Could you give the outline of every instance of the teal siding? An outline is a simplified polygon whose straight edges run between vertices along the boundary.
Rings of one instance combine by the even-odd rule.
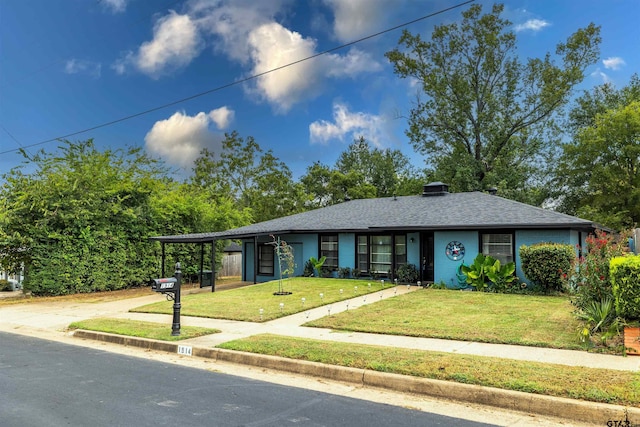
[[[355,233],[340,233],[338,239],[338,247],[339,267],[347,267],[352,269],[355,268],[355,252],[356,254]]]
[[[419,271],[420,267],[420,233],[415,232],[413,233],[407,233],[407,264],[413,264]]]
[[[283,235],[279,237],[293,248],[294,254],[294,259],[296,266],[294,272],[294,276],[301,276],[304,270],[304,266],[309,257],[318,257],[317,234],[306,235],[302,234],[293,234],[289,235]],[[242,279],[246,281],[253,281],[254,263],[254,243],[253,239],[246,239],[242,241],[243,253],[243,272]],[[274,268],[274,276],[258,275],[256,279],[257,282],[264,282],[277,279],[279,275],[278,268],[278,262],[276,257]],[[270,237],[261,237],[257,240],[259,244],[273,241]]]
[[[454,287],[459,283],[456,274],[459,266],[463,263],[470,264],[478,254],[480,246],[479,237],[480,233],[476,230],[467,231],[434,231],[434,281],[438,283],[443,282],[449,287]],[[523,281],[527,282],[521,267],[521,261],[518,248],[523,245],[530,245],[542,242],[552,242],[569,244],[576,246],[580,244],[584,245],[587,233],[565,229],[561,230],[515,230],[515,250],[516,274]],[[296,265],[295,276],[302,275],[305,263],[312,257],[318,258],[318,234],[294,234],[281,236],[294,250],[294,256]],[[356,233],[339,233],[339,267],[355,268],[356,262]],[[407,232],[407,262],[420,268],[420,249],[422,244],[419,232]],[[252,239],[245,239],[243,243],[243,280],[253,281],[253,267],[254,259]],[[454,261],[449,259],[446,255],[445,250],[448,243],[455,240],[462,243],[465,247],[465,255],[462,260]],[[274,276],[259,275],[256,281],[261,282],[277,279],[278,272],[276,263]],[[260,237],[259,243],[272,241],[270,237]]]
[[[478,253],[479,247],[479,235],[478,231],[439,231],[434,233],[434,283],[444,282],[449,287],[455,287],[458,282],[456,274],[459,266],[463,263],[468,264],[472,263]],[[462,260],[453,261],[447,257],[445,252],[447,244],[452,241],[459,241],[465,246],[465,254]]]

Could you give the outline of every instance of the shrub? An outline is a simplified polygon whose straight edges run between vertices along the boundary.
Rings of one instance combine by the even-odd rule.
[[[626,320],[640,320],[640,255],[635,256],[617,257],[610,260],[610,278],[612,286],[612,290],[615,300],[615,307],[618,315]]]
[[[528,279],[540,286],[547,292],[552,291],[561,291],[563,286],[563,280],[562,275],[571,270],[572,263],[576,258],[575,248],[572,245],[553,243],[541,243],[530,246],[522,245],[519,250],[523,272]]]
[[[307,260],[305,263],[303,272],[303,276],[308,277],[312,277],[315,275],[313,263],[312,264],[311,260]]]
[[[339,267],[338,272],[338,277],[341,278],[350,278],[351,276],[351,268],[347,267]]]
[[[0,279],[0,292],[8,292],[13,290],[13,288],[11,284],[8,280],[2,279]]]
[[[463,264],[459,270],[466,275],[466,282],[476,289],[476,291],[483,291],[487,289],[496,292],[505,292],[516,279],[514,274],[515,268],[515,263],[511,262],[501,266],[500,261],[490,256],[486,256],[480,253],[476,257],[471,265],[467,266]]]
[[[414,264],[404,264],[399,266],[396,270],[395,275],[399,282],[408,283],[417,283],[419,276],[419,272]]]
[[[616,240],[613,235],[598,231],[595,235],[588,236],[586,240],[586,252],[579,258],[575,259],[568,274],[563,274],[563,279],[567,282],[570,289],[575,292],[572,303],[579,310],[584,311],[594,302],[602,301],[608,298],[614,299],[609,273],[609,263],[612,258],[624,255],[627,251],[627,238],[623,233]]]

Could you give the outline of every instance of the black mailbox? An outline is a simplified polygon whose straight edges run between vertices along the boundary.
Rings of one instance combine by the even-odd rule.
[[[181,279],[182,275],[180,267],[180,263],[176,263],[176,268],[174,277],[166,278],[152,279],[150,280],[151,290],[157,292],[164,294],[168,300],[174,300],[173,309],[173,313],[172,336],[180,336],[180,317],[181,301],[180,303]]]
[[[174,276],[170,278],[151,279],[151,289],[156,292],[166,293],[169,292],[176,292],[178,289],[178,280]]]

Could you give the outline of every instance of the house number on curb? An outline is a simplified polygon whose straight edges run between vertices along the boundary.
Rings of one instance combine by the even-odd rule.
[[[455,261],[463,259],[465,254],[465,250],[464,246],[461,242],[457,241],[452,241],[447,244],[446,249],[446,254],[448,258]]]
[[[192,355],[192,347],[190,346],[178,345],[177,353],[181,355],[193,356]]]

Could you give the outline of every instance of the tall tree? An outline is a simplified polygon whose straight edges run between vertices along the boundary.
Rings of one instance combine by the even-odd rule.
[[[580,97],[576,99],[569,114],[565,127],[569,132],[570,141],[562,144],[562,154],[556,170],[553,196],[557,205],[557,210],[568,214],[583,216],[592,220],[592,214],[601,219],[599,212],[601,206],[590,211],[589,206],[593,203],[594,189],[590,184],[592,180],[592,170],[589,163],[596,160],[594,154],[580,153],[581,147],[586,144],[585,135],[591,135],[598,119],[604,115],[620,110],[634,102],[640,102],[640,77],[635,73],[631,78],[629,84],[618,89],[611,83],[606,83],[583,93]],[[616,220],[611,221],[605,220],[604,223],[617,224],[627,223],[628,219],[624,221]]]
[[[376,191],[376,197],[387,197],[395,195],[402,195],[417,194],[424,183],[408,158],[400,150],[382,149],[372,146],[361,136],[351,144],[346,150],[341,153],[336,163],[335,168],[344,174],[355,172],[361,175],[365,183],[373,186]]]
[[[621,229],[637,226],[640,222],[640,101],[634,101],[627,105],[606,111],[595,116],[591,125],[583,127],[577,132],[573,141],[564,145],[564,151],[561,163],[566,179],[576,186],[571,194],[580,196],[570,200],[576,203],[573,207],[577,215],[597,221],[616,229]]]
[[[287,165],[275,156],[271,150],[265,152],[251,135],[245,139],[235,132],[225,135],[220,154],[204,149],[196,161],[191,183],[200,188],[205,188],[218,198],[232,197],[239,209],[251,209],[254,222],[259,222],[299,212],[304,208],[302,188],[293,181],[292,174]]]
[[[408,135],[414,148],[425,155],[437,178],[450,183],[455,191],[483,190],[490,186],[497,186],[501,193],[513,198],[532,202],[529,190],[531,186],[543,187],[547,176],[540,172],[551,153],[557,129],[554,120],[569,98],[573,88],[583,80],[585,68],[598,60],[600,39],[599,28],[592,24],[577,31],[555,49],[562,65],[556,65],[549,53],[543,59],[535,58],[522,63],[516,55],[516,37],[509,21],[501,17],[504,7],[496,3],[490,13],[482,15],[482,5],[474,5],[464,12],[462,22],[436,26],[429,42],[405,30],[399,41],[400,47],[385,54],[400,77],[417,79],[425,97],[418,97],[410,113]]]

